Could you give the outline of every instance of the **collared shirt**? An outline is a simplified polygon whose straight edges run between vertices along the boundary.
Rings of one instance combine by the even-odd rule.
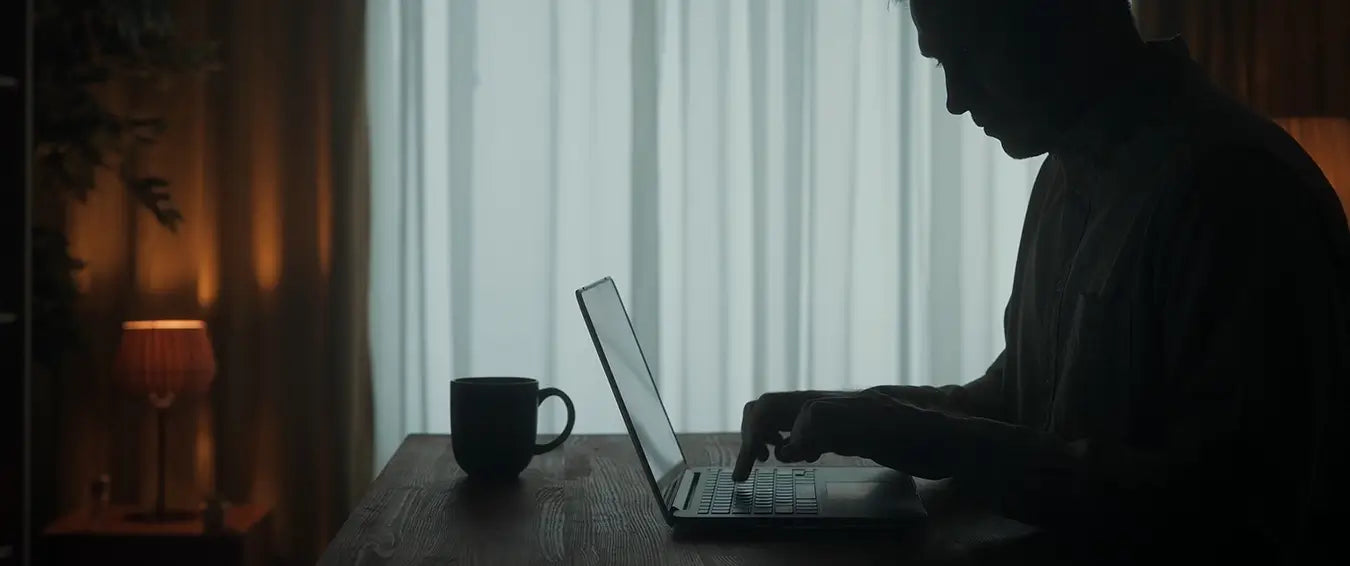
[[[1327,502],[1344,494],[1346,383],[1350,376],[1350,229],[1334,192],[1308,156],[1282,130],[1221,94],[1174,41],[1149,45],[1150,54],[1130,85],[1090,111],[1047,158],[1032,190],[1005,320],[1006,348],[984,376],[964,386],[912,389],[906,396],[963,416],[950,424],[948,472],[988,490],[998,508],[1013,518],[1079,534],[1135,530],[1135,542],[1162,533],[1205,532],[1208,540],[1231,536],[1256,552],[1292,557],[1315,536],[1316,525],[1345,511]]]

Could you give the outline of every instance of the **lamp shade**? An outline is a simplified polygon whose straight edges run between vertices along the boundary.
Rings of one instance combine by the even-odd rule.
[[[215,360],[206,324],[199,320],[147,320],[125,322],[115,364],[115,373],[118,384],[131,393],[150,396],[151,402],[169,404],[175,396],[203,394],[207,391],[215,373]]]
[[[1339,196],[1343,211],[1350,222],[1350,119],[1337,117],[1301,117],[1299,118],[1283,118],[1274,120],[1303,146],[1305,150],[1319,166]]]

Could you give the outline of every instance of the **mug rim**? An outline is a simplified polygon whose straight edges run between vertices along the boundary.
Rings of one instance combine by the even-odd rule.
[[[456,378],[451,380],[451,385],[480,385],[503,386],[538,385],[538,380],[534,378],[511,376],[475,376],[473,377],[464,377]]]

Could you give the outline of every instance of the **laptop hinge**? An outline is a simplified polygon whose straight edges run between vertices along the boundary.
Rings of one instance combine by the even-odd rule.
[[[665,502],[666,508],[671,510],[675,509],[674,503],[676,493],[684,482],[683,474],[675,478],[675,481],[671,482],[663,495]]]
[[[679,510],[686,509],[693,490],[697,482],[698,472],[694,472],[687,469],[672,487],[671,493],[668,499],[668,506],[674,510]]]

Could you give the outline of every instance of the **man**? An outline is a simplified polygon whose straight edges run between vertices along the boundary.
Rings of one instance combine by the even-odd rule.
[[[1262,562],[1311,560],[1307,550],[1328,540],[1345,509],[1332,507],[1340,496],[1346,436],[1341,406],[1350,374],[1350,232],[1333,190],[1306,154],[1278,127],[1223,96],[1186,55],[1180,42],[1145,43],[1135,29],[1127,0],[909,0],[921,51],[944,68],[950,113],[967,113],[1015,159],[1049,153],[1030,196],[1005,324],[1006,347],[983,376],[960,387],[881,386],[858,392],[769,393],[745,406],[737,478],[774,451],[781,462],[812,461],[825,452],[864,457],[923,478],[949,478],[1002,513],[1113,556],[1183,543],[1193,551],[1235,551]]]

